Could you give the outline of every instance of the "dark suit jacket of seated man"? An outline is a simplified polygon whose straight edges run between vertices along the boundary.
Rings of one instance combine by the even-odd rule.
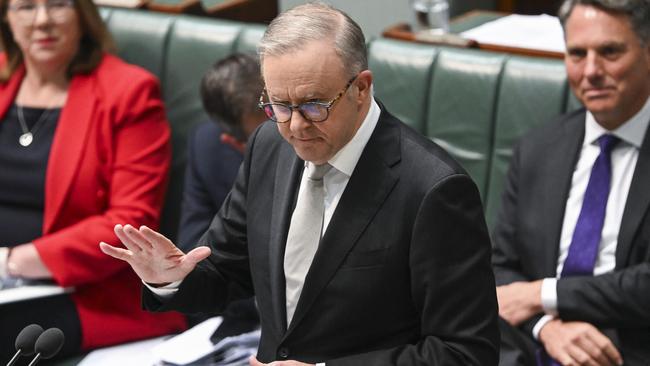
[[[230,300],[255,294],[260,312],[262,331],[257,359],[251,359],[251,365],[287,360],[331,365],[496,365],[498,357],[498,331],[495,287],[490,261],[490,244],[478,190],[468,175],[444,150],[393,117],[372,98],[372,74],[367,68],[365,41],[359,26],[340,11],[323,4],[306,4],[284,13],[270,24],[259,47],[266,90],[264,108],[273,121],[266,122],[249,139],[243,165],[228,197],[200,242],[211,249],[198,248],[185,255],[174,252],[172,245],[146,228],[116,227],[116,232],[129,250],[122,250],[102,244],[103,251],[129,261],[145,282],[161,285],[172,281],[172,295],[160,296],[147,287],[144,293],[145,307],[155,310],[177,309],[188,312],[222,308]],[[315,255],[300,260],[311,261],[296,302],[289,302],[286,279],[297,274],[285,271],[291,231],[294,207],[309,183],[305,173],[327,163],[334,167],[324,176],[325,208],[321,243],[300,243],[305,248],[317,244]],[[150,275],[151,261],[135,260],[152,246],[164,265],[172,263],[167,258],[178,258],[175,276]],[[157,252],[161,247],[171,248],[169,254]],[[191,264],[207,256],[195,269]]]
[[[501,209],[495,229],[493,261],[498,288],[500,315],[511,325],[518,326],[519,332],[503,324],[501,365],[535,365],[533,336],[539,339],[546,354],[561,364],[605,364],[650,365],[650,212],[650,137],[647,132],[650,112],[650,1],[631,0],[608,4],[604,1],[569,1],[559,11],[564,23],[567,52],[565,60],[570,86],[586,108],[568,114],[531,132],[516,146],[507,178]],[[598,226],[580,226],[593,211],[592,184],[604,181],[595,172],[601,150],[597,140],[603,135],[613,135],[618,139],[611,152],[610,182],[603,195],[606,208]],[[577,246],[583,233],[591,234],[595,235],[590,272],[580,275],[567,274],[576,253],[588,253],[587,249]]]

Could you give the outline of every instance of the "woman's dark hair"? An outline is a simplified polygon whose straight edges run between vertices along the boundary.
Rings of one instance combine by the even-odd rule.
[[[114,52],[114,42],[93,1],[89,0],[74,0],[74,6],[78,16],[82,35],[77,53],[70,62],[67,71],[68,77],[80,73],[88,73],[95,69],[101,61],[104,52]],[[7,15],[9,0],[0,0],[0,47],[6,54],[7,62],[0,70],[0,82],[6,82],[12,75],[23,61],[23,54],[15,41],[7,20]]]

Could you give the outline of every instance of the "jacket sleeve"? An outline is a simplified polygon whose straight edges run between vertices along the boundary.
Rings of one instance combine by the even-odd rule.
[[[77,286],[102,280],[129,266],[124,262],[115,260],[99,251],[98,242],[103,241],[117,245],[118,241],[113,231],[114,224],[146,225],[157,229],[166,188],[171,152],[169,141],[170,132],[160,94],[158,83],[153,76],[140,72],[127,82],[116,86],[111,98],[100,100],[102,113],[97,111],[92,115],[100,120],[91,121],[93,129],[101,129],[93,135],[104,136],[96,141],[89,141],[82,160],[83,167],[78,174],[93,174],[104,178],[79,179],[74,181],[68,200],[74,195],[81,194],[94,198],[98,186],[80,184],[76,182],[101,181],[99,191],[106,195],[101,208],[93,201],[79,204],[85,200],[75,200],[77,206],[71,207],[65,206],[66,214],[76,217],[73,222],[33,241],[42,260],[52,273],[56,282],[63,286]],[[94,166],[84,162],[94,159]],[[107,153],[97,152],[102,148],[107,149]],[[101,148],[94,145],[103,144]]]
[[[410,344],[332,360],[326,360],[327,366],[352,365],[498,365],[499,336],[494,278],[490,264],[490,243],[477,188],[467,175],[453,175],[436,184],[426,196],[419,209],[412,236],[410,256],[411,280],[411,290],[415,305],[421,316],[421,338]]]
[[[562,278],[557,281],[558,309],[560,318],[567,320],[576,320],[588,322],[604,328],[646,328],[650,326],[650,268],[650,262],[647,261],[633,266],[598,276]]]

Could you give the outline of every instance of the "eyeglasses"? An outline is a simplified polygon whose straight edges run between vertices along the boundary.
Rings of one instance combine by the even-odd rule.
[[[70,14],[69,10],[74,6],[74,0],[50,0],[43,3],[37,3],[30,1],[19,1],[8,5],[8,9],[13,12],[14,12],[19,22],[24,25],[32,25],[40,7],[44,7],[51,20],[58,23],[66,20]]]
[[[345,93],[356,78],[358,77],[356,75],[350,79],[343,90],[334,98],[328,102],[310,101],[295,105],[283,103],[263,103],[264,94],[266,90],[264,89],[260,95],[259,106],[265,113],[268,118],[278,123],[285,123],[290,120],[294,110],[298,110],[305,119],[311,122],[321,122],[326,120],[329,116],[330,110],[333,106]]]

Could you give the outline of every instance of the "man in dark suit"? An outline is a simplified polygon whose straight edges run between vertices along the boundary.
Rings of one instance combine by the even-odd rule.
[[[650,143],[647,131],[650,118],[650,2],[646,0],[629,0],[614,2],[602,0],[566,0],[560,11],[567,47],[565,61],[570,87],[586,108],[569,114],[530,133],[516,146],[508,175],[500,213],[494,233],[493,263],[496,277],[502,332],[501,365],[563,364],[568,365],[646,365],[650,362],[650,219]]]
[[[200,243],[207,245],[184,254],[165,238],[145,227],[116,226],[116,233],[128,249],[100,245],[107,254],[127,261],[148,285],[143,302],[149,309],[190,311],[221,308],[230,300],[256,293],[263,331],[257,356],[249,361],[252,366],[313,364],[344,365],[496,365],[498,342],[496,295],[490,261],[490,246],[478,192],[470,177],[442,149],[389,114],[372,97],[372,74],[367,68],[365,40],[359,26],[345,14],[324,4],[301,5],[279,16],[268,27],[259,48],[266,89],[261,104],[271,121],[262,125],[249,140],[243,166],[229,196]]]

